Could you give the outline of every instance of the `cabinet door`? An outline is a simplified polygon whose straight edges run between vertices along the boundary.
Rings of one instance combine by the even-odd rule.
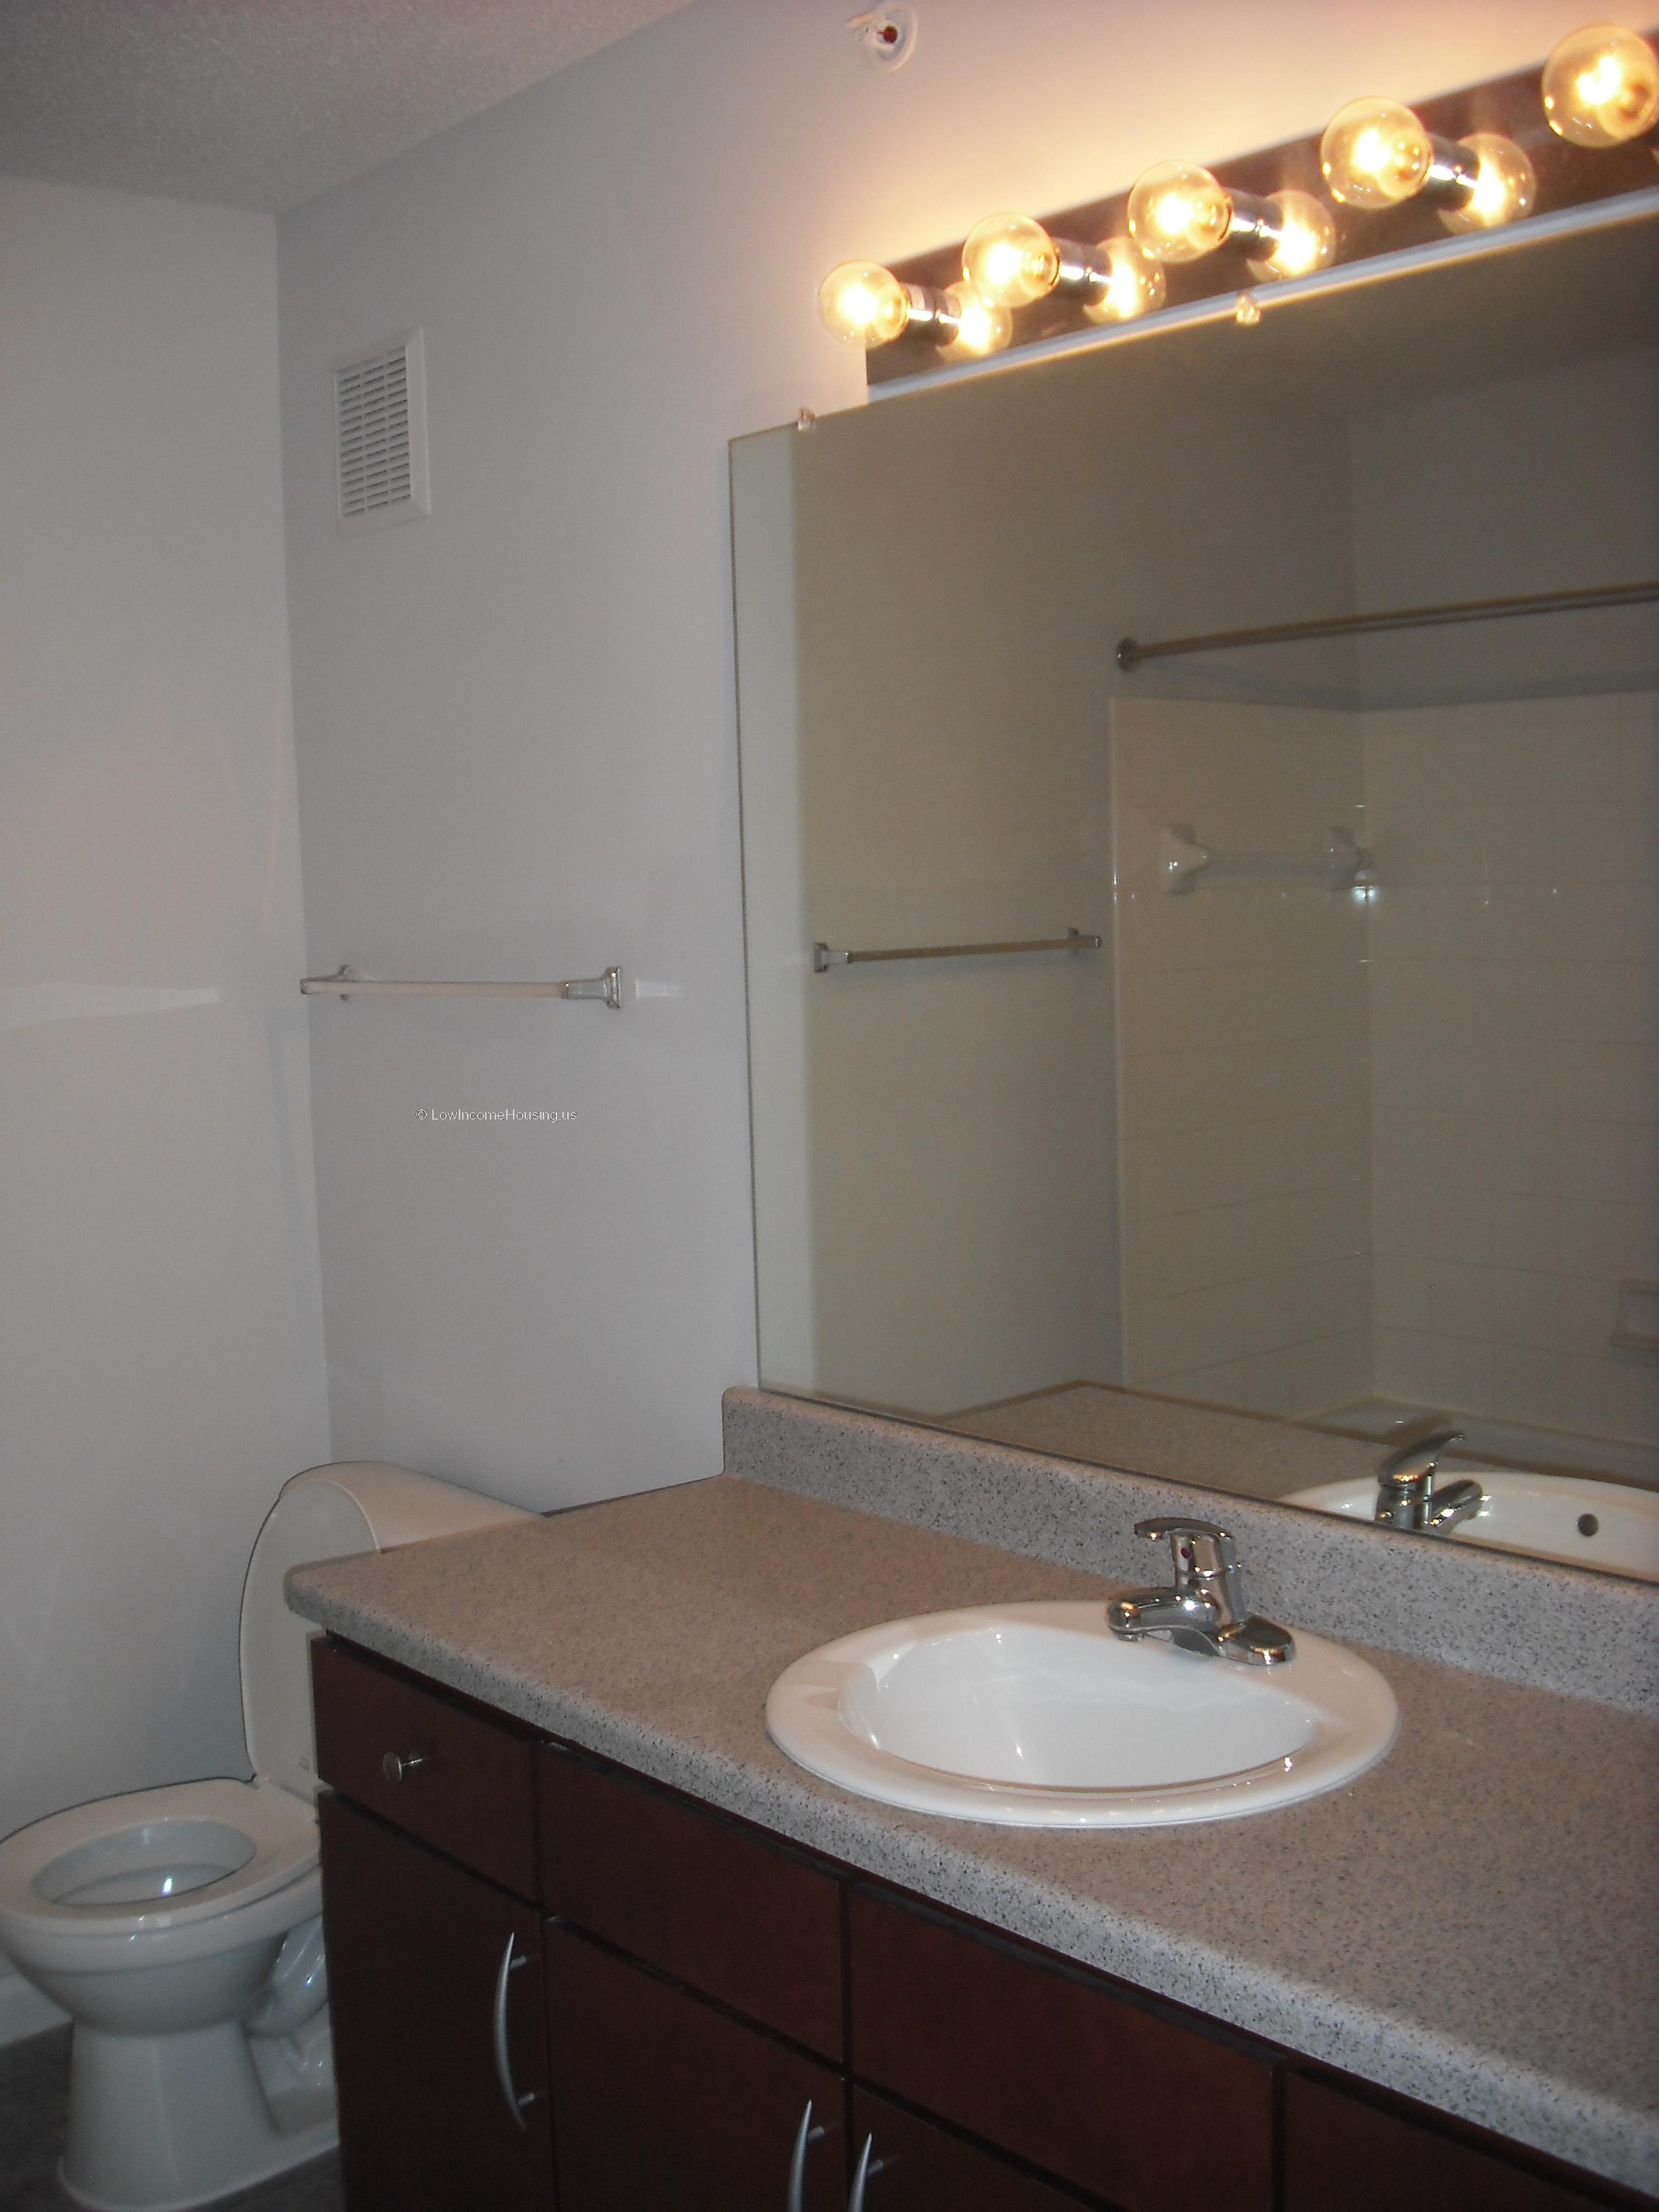
[[[1589,2212],[1600,2204],[1632,2201],[1618,2191],[1589,2194],[1541,2171],[1527,2171],[1519,2151],[1516,2163],[1373,2105],[1328,2084],[1292,2073],[1285,2084],[1284,2212]]]
[[[1077,2212],[1085,2200],[1058,2191],[861,2088],[854,2091],[851,2144],[856,2172],[866,2142],[871,2146],[860,2212]]]
[[[792,2157],[805,2132],[799,2212],[842,2212],[847,2187],[842,2080],[837,2073],[554,1923],[544,1932],[559,2212],[796,2212],[790,2188]]]
[[[1213,2212],[1221,2169],[1230,2212],[1269,2212],[1273,2203],[1272,2064],[1255,2048],[1135,2002],[1132,1992],[875,1891],[854,1887],[849,1909],[851,2049],[856,2075],[1125,2212]]]
[[[539,1929],[537,1916],[514,1899],[332,1796],[319,1802],[325,1937],[346,2199],[350,2212],[551,2212],[553,2199]]]
[[[540,1815],[544,1901],[551,1913],[835,2063],[842,2059],[842,1885],[832,1875],[769,1837],[620,1771],[547,1747],[542,1759]]]

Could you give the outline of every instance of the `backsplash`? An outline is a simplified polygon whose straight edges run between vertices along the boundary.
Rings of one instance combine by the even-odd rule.
[[[722,1400],[726,1474],[1131,1583],[1145,1582],[1157,1555],[1133,1534],[1135,1521],[1158,1513],[1218,1514],[1239,1540],[1253,1606],[1288,1624],[1637,1712],[1659,1713],[1659,1591],[1655,1586],[1370,1527],[1253,1498],[1224,1497],[1194,1485],[1092,1466],[773,1393],[734,1388]],[[1333,1438],[1337,1454],[1353,1447]]]

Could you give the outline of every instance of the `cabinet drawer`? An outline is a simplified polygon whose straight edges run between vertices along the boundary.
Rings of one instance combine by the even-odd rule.
[[[1206,2034],[1115,1994],[1097,1980],[941,1922],[866,1889],[854,1889],[850,1899],[851,2059],[858,2078],[901,2096],[1128,2212],[1213,2212],[1219,2170],[1231,2212],[1267,2212],[1273,2202],[1273,2063],[1233,2039]]]
[[[618,1771],[545,1746],[541,1767],[542,1895],[549,1910],[767,2027],[834,2059],[843,2046],[840,1916],[842,1884],[835,1876],[757,1832]]]
[[[866,2212],[1079,2212],[1080,2200],[1028,2176],[935,2126],[860,2088],[854,2091],[850,2146],[855,2160],[867,2138],[872,2148],[866,2194]]]
[[[1592,2212],[1592,2208],[1635,2201],[1619,2192],[1585,2194],[1571,2185],[1382,2109],[1325,2083],[1292,2073],[1285,2083],[1285,2212],[1397,2212],[1405,2205],[1413,2212]]]
[[[843,2080],[830,2069],[556,1923],[544,1932],[559,2212],[779,2212],[788,2200],[807,2212],[841,2212],[846,2198]],[[792,2158],[800,2144],[800,2196],[789,2196]]]
[[[505,1720],[494,1719],[372,1657],[325,1638],[312,1645],[313,1688],[319,1776],[343,1795],[525,1899],[535,1897],[533,1739]]]

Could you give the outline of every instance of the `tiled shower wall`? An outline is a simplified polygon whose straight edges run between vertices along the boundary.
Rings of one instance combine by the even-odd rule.
[[[1647,693],[1366,713],[1167,701],[1114,706],[1126,1380],[1139,1387],[1273,1413],[1302,1415],[1381,1396],[1635,1443],[1659,1443],[1659,1359],[1609,1344],[1620,1282],[1659,1279],[1659,696]],[[1170,896],[1158,870],[1158,831],[1179,822],[1213,848],[1319,852],[1336,822],[1350,823],[1375,853],[1378,883],[1365,899],[1307,882],[1201,878],[1190,894]]]
[[[1183,823],[1210,848],[1322,856],[1334,825],[1360,826],[1362,748],[1354,716],[1321,708],[1120,699],[1113,703],[1114,809],[1118,843],[1119,1074],[1123,1215],[1125,1381],[1133,1386],[1273,1413],[1305,1414],[1367,1395],[1372,1357],[1364,912],[1362,902],[1316,877],[1256,879],[1206,873],[1188,893],[1171,896],[1160,876],[1158,838],[1165,824]]]
[[[1376,1382],[1378,1393],[1601,1437],[1659,1443],[1659,1359],[1609,1345],[1620,1281],[1659,1278],[1659,694],[1627,694],[1370,713],[1360,720],[1368,814],[1381,884],[1369,916]]]

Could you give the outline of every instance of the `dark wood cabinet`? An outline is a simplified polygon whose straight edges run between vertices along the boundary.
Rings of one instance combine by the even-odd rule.
[[[784,2212],[796,2144],[802,2142],[800,2212],[841,2212],[845,2201],[844,2087],[838,2073],[556,1923],[544,1932],[560,2212]]]
[[[345,2192],[351,2212],[553,2212],[540,1923],[533,1910],[334,1796],[320,1802],[325,1921]]]
[[[854,2092],[849,2145],[855,2168],[867,2142],[870,2147],[863,2212],[1073,2212],[1097,2201],[1060,2190],[1016,2168],[1011,2163],[860,2087]]]
[[[1271,2056],[1224,2034],[1206,2033],[1115,1992],[1103,1978],[1036,1958],[1024,1948],[985,1937],[940,1916],[859,1887],[850,1898],[851,2035],[859,2074],[1129,2212],[1213,2212],[1217,2182],[1215,2145],[1225,2143],[1226,2197],[1236,2212],[1271,2212],[1273,2196],[1273,2065]]]
[[[321,1816],[325,1911],[347,2205],[363,2212],[793,2212],[791,2158],[800,2141],[799,2212],[842,2212],[866,2140],[866,2212],[1577,2212],[1655,2204],[890,1888],[594,1755],[559,1744],[384,1661],[330,1641],[313,1648]]]
[[[404,1671],[327,1640],[312,1645],[313,1693],[319,1778],[349,1797],[527,1900],[537,1896],[533,1776],[538,1741],[531,1732],[454,1694],[410,1678]]]
[[[1283,2212],[1592,2212],[1592,2207],[1639,2202],[1619,2192],[1590,2194],[1482,2146],[1418,2122],[1323,2081],[1292,2074],[1285,2084],[1285,2145]]]
[[[842,1883],[823,1866],[745,1826],[589,1760],[544,1746],[539,1777],[543,1898],[562,1917],[757,2022],[835,2061],[844,2057],[841,1916]]]

